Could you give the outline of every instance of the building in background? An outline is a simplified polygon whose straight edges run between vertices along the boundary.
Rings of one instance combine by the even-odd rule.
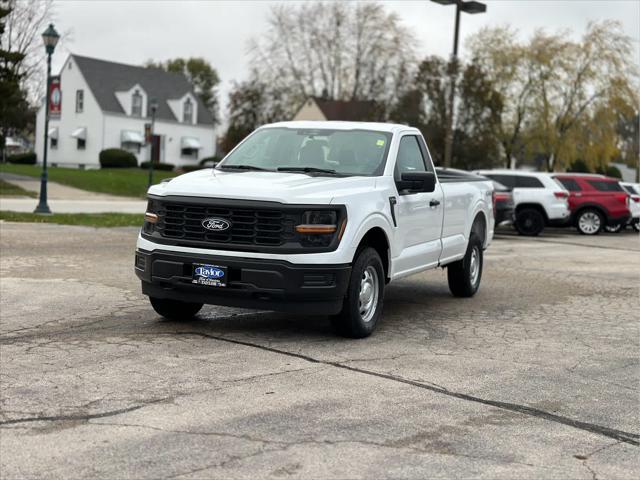
[[[99,168],[99,152],[108,148],[120,148],[133,152],[139,163],[152,159],[156,162],[169,163],[177,166],[194,165],[202,158],[213,155],[215,150],[214,126],[210,113],[195,94],[191,85],[183,75],[162,70],[115,63],[71,54],[64,63],[59,76],[53,80],[50,102],[49,140],[48,161],[51,165]],[[44,136],[43,131],[45,109],[43,104],[38,111],[36,122],[36,149],[38,162],[42,162]],[[154,135],[150,144],[145,144],[145,125],[151,122],[150,104],[154,98],[158,106],[155,118]]]
[[[365,100],[355,100],[345,101],[325,99],[321,97],[309,97],[295,115],[292,120],[296,121],[300,120],[331,121],[374,121],[378,120],[378,112],[375,101]]]

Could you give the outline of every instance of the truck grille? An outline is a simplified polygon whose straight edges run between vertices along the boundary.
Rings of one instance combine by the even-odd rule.
[[[201,205],[189,203],[167,202],[159,202],[155,210],[158,216],[158,222],[155,227],[156,232],[163,238],[189,242],[205,242],[213,247],[217,244],[232,245],[280,246],[294,240],[296,236],[294,228],[300,221],[301,215],[300,211],[291,212],[276,208],[246,208],[224,205]],[[226,230],[218,231],[213,231],[205,229],[202,223],[206,218],[215,218],[227,221],[230,226]]]

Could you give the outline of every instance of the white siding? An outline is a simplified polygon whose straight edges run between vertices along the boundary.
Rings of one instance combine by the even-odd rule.
[[[160,120],[155,121],[154,134],[162,136],[161,143],[160,161],[164,163],[170,163],[177,166],[186,165],[195,165],[202,158],[213,155],[215,150],[215,140],[214,131],[211,126],[203,126],[182,124]],[[129,130],[144,133],[144,123],[150,123],[150,119],[133,118],[122,115],[106,113],[105,118],[105,148],[120,148],[121,130]],[[197,138],[202,146],[197,160],[181,157],[181,137]],[[137,156],[139,163],[150,159],[150,147],[143,147]]]
[[[62,110],[60,119],[50,119],[49,128],[58,127],[58,146],[56,150],[49,147],[48,158],[49,165],[73,166],[83,165],[88,168],[99,168],[99,152],[106,148],[121,148],[121,136],[123,130],[130,130],[144,134],[144,125],[151,122],[150,118],[142,118],[102,111],[71,56],[65,63],[61,72]],[[212,125],[185,124],[174,121],[157,120],[155,126],[155,134],[161,135],[161,162],[170,163],[178,166],[195,164],[202,158],[213,155],[215,151],[215,135]],[[44,104],[38,111],[36,121],[36,151],[39,163],[42,163],[44,127]],[[181,156],[181,137],[196,138],[202,146],[197,159]],[[81,127],[87,128],[86,150],[77,150],[77,140],[71,137],[73,131]],[[82,113],[75,113],[76,89],[84,89],[84,108]],[[150,148],[143,145],[136,157],[139,163],[150,158]],[[135,86],[121,99],[130,112],[130,94],[134,92]],[[139,89],[144,96],[143,113],[146,112],[146,91]],[[194,118],[197,118],[197,104],[192,96],[194,103]],[[182,102],[178,108],[182,119]],[[68,67],[69,62],[73,63],[70,70]],[[183,95],[181,102],[187,97]]]
[[[103,147],[102,139],[103,115],[94,97],[71,56],[65,63],[60,74],[61,78],[62,105],[60,119],[50,119],[49,128],[58,127],[58,149],[48,149],[48,164],[83,164],[90,168],[99,166],[98,156]],[[44,127],[44,103],[38,111],[36,125],[36,151],[39,164],[43,159]],[[73,131],[81,127],[87,128],[86,150],[77,150],[77,140],[71,137]],[[77,114],[75,110],[76,92],[79,88],[84,90],[84,105],[83,112]],[[73,65],[69,70],[69,61]]]

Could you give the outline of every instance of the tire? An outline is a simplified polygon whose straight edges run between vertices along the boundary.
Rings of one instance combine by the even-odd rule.
[[[604,230],[609,233],[620,233],[623,229],[623,224],[618,224],[616,225],[610,226],[608,225],[604,227]]]
[[[633,229],[637,232],[640,232],[640,223],[634,223],[633,225]]]
[[[605,223],[603,215],[598,211],[594,209],[585,209],[580,212],[576,218],[576,227],[579,233],[586,235],[596,235],[600,233]]]
[[[520,235],[529,236],[537,236],[544,230],[545,224],[545,219],[542,213],[538,210],[534,208],[523,208],[517,212],[514,224],[516,229]]]
[[[168,299],[161,299],[152,297],[148,297],[153,308],[160,316],[173,321],[184,321],[192,319],[201,309],[203,305],[202,303],[191,303]]]
[[[341,312],[332,318],[333,327],[340,335],[350,338],[365,338],[372,334],[382,313],[382,308],[384,296],[385,277],[383,265],[379,255],[375,249],[368,247],[361,250],[357,255],[353,265],[348,287]]]
[[[447,272],[449,288],[452,294],[457,297],[471,297],[478,291],[482,275],[483,265],[483,247],[482,242],[476,234],[472,232],[464,258],[448,265]]]

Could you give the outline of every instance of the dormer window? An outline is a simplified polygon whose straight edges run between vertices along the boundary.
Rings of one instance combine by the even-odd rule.
[[[137,90],[133,93],[132,98],[131,116],[141,117],[142,115],[142,96],[139,91],[140,90]]]
[[[187,98],[184,103],[183,106],[183,122],[186,123],[192,124],[193,122],[193,104],[190,98]]]

